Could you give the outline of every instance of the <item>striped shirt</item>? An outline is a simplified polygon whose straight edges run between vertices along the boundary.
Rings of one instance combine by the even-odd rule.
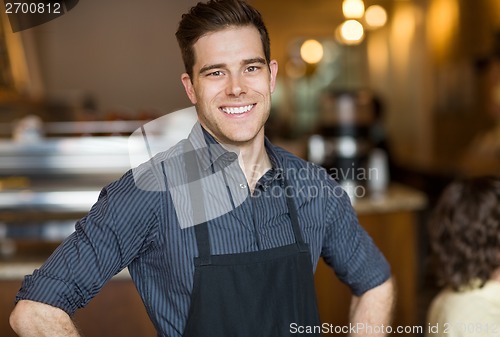
[[[127,267],[151,318],[160,336],[182,336],[190,304],[194,268],[193,259],[198,255],[193,225],[199,222],[195,211],[186,211],[189,207],[196,208],[182,192],[182,187],[188,185],[182,165],[183,146],[182,142],[169,150],[161,153],[148,162],[127,172],[123,177],[103,188],[97,201],[86,216],[77,222],[74,233],[65,240],[41,267],[25,278],[16,300],[28,299],[45,303],[62,309],[71,315],[90,301],[111,277]],[[347,195],[323,168],[305,161],[273,145],[266,138],[265,145],[273,167],[259,179],[254,192],[250,193],[244,175],[239,167],[235,154],[224,149],[196,123],[188,139],[197,151],[197,157],[209,187],[201,191],[206,203],[204,207],[207,213],[212,254],[227,254],[262,250],[294,243],[294,238],[284,193],[292,194],[297,210],[304,241],[309,244],[314,270],[320,256],[332,267],[339,279],[349,286],[356,296],[388,280],[391,267],[358,222]],[[228,211],[215,206],[225,202],[232,208]],[[213,177],[223,177],[223,188],[216,186],[219,180]],[[285,177],[292,188],[287,191],[284,184]]]

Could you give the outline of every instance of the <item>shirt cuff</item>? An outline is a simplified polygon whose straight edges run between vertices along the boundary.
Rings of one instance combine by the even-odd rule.
[[[21,288],[17,294],[15,301],[16,303],[21,300],[29,300],[44,303],[59,308],[64,311],[69,315],[72,316],[78,308],[82,307],[81,303],[81,297],[79,297],[78,292],[68,285],[64,280],[44,274],[37,269],[30,275],[25,276]]]

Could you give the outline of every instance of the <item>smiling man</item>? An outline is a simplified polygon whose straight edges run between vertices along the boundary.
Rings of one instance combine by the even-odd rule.
[[[43,266],[25,279],[17,297],[18,302],[11,316],[11,326],[21,336],[79,336],[70,316],[90,301],[110,278],[124,268],[128,268],[159,336],[213,337],[246,336],[275,337],[297,335],[320,336],[322,331],[316,303],[313,275],[319,258],[323,258],[353,293],[350,313],[352,326],[371,326],[376,333],[349,330],[364,336],[384,336],[382,327],[390,324],[394,292],[389,265],[371,239],[359,224],[346,194],[325,171],[273,145],[265,138],[264,126],[269,116],[278,67],[277,62],[270,59],[270,47],[268,34],[259,12],[243,1],[222,0],[200,3],[183,16],[176,34],[187,72],[180,76],[187,95],[196,108],[198,120],[188,138],[105,188],[87,216],[77,223],[75,232],[60,246]],[[214,213],[220,200],[226,201],[227,211]],[[191,220],[182,222],[185,212]]]

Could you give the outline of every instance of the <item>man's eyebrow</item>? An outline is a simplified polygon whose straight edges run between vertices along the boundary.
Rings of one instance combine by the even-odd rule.
[[[201,74],[202,74],[210,70],[215,69],[222,68],[226,67],[226,64],[221,63],[219,64],[207,65],[201,68],[199,72]]]
[[[218,64],[206,65],[200,69],[199,73],[202,74],[213,69],[218,69],[227,67],[228,66],[224,63],[220,63]],[[266,60],[263,58],[259,57],[255,57],[255,58],[246,59],[241,62],[242,65],[246,65],[256,63],[267,64]]]
[[[252,58],[243,60],[242,63],[242,64],[246,65],[254,63],[260,63],[265,65],[267,63],[265,59],[260,57],[255,57],[257,58]]]

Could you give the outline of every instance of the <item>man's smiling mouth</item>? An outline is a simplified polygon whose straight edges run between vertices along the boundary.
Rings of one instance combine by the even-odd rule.
[[[227,114],[235,115],[236,114],[242,114],[247,112],[251,110],[255,105],[256,104],[252,104],[248,105],[239,107],[220,107],[220,110]]]

